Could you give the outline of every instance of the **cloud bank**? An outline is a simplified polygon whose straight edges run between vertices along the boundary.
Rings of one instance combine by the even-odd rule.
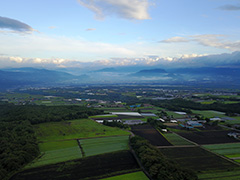
[[[9,29],[14,31],[23,32],[32,32],[35,30],[32,27],[24,23],[17,20],[5,17],[0,16],[0,28],[3,29]]]
[[[150,19],[150,15],[148,14],[148,10],[149,4],[148,0],[78,0],[79,3],[83,6],[87,8],[95,13],[97,19],[103,19],[107,16],[110,16],[115,15],[121,18],[128,19],[141,20]]]
[[[182,56],[173,58],[169,57],[160,57],[154,56],[139,58],[115,58],[100,60],[92,62],[83,62],[74,60],[57,58],[26,58],[2,55],[0,58],[0,68],[15,67],[33,67],[56,68],[78,68],[88,70],[110,67],[127,66],[147,66],[167,68],[192,67],[219,67],[223,66],[232,67],[240,67],[240,51],[229,54],[225,53],[226,54],[209,55],[187,54],[183,54]]]
[[[227,49],[231,51],[240,51],[240,41],[232,41],[228,40],[226,35],[216,34],[205,34],[201,35],[197,35],[182,37],[172,37],[168,39],[160,41],[158,42],[161,43],[177,43],[196,42],[201,45],[206,46],[213,47],[221,49]]]

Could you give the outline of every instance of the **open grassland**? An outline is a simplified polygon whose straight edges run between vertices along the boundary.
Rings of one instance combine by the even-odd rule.
[[[91,156],[106,153],[122,150],[127,150],[128,148],[128,142],[129,136],[118,136],[116,137],[108,137],[100,138],[84,139],[80,140],[80,143],[83,149],[85,156]]]
[[[136,172],[122,175],[116,176],[111,177],[102,179],[103,180],[148,180],[148,179],[145,174],[141,171],[137,172]]]
[[[224,156],[236,161],[238,161],[240,158],[240,143],[233,143],[229,144],[222,144],[212,145],[208,145],[202,146],[205,148],[211,151]]]
[[[207,118],[220,117],[225,117],[226,116],[225,113],[211,110],[202,111],[200,110],[193,110],[191,111],[195,114],[198,114],[203,116]]]
[[[126,131],[116,128],[109,127],[99,124],[92,120],[88,119],[79,119],[77,120],[66,121],[58,122],[54,122],[44,123],[36,125],[34,125],[34,129],[36,133],[36,135],[39,141],[53,141],[67,139],[89,138],[90,137],[110,136],[121,135],[129,135],[130,133]]]
[[[171,144],[176,146],[181,145],[194,145],[180,136],[174,133],[167,133],[163,135],[165,136],[165,137]]]

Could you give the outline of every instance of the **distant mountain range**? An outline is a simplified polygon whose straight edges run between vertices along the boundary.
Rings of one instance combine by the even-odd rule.
[[[79,69],[79,75],[74,75],[70,73],[64,72],[60,69],[52,70],[32,68],[12,68],[4,69],[0,70],[0,89],[3,90],[11,88],[36,87],[42,86],[46,87],[63,86],[75,85],[84,84],[101,84],[108,83],[106,84],[127,83],[148,83],[171,84],[183,84],[187,85],[190,84],[210,86],[216,85],[217,86],[233,86],[240,87],[240,68],[236,67],[216,67],[182,68],[170,68],[166,69],[160,68],[152,68],[144,69],[144,67],[137,66],[131,69],[131,67],[127,67],[124,71],[124,67],[118,68],[119,67],[111,68],[105,68],[93,71],[89,71],[81,74],[81,72]],[[68,71],[66,68],[64,71]]]

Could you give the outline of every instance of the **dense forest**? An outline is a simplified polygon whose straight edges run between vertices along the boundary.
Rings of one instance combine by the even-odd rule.
[[[184,169],[168,159],[155,147],[151,145],[148,141],[138,136],[135,136],[130,139],[130,142],[131,146],[139,158],[142,164],[146,170],[154,180],[194,180],[198,179],[197,175],[192,171],[190,170]]]
[[[191,109],[198,110],[214,110],[224,112],[229,114],[236,113],[240,113],[240,103],[230,104],[226,104],[219,102],[215,102],[211,104],[203,104],[195,102],[190,100],[180,99],[175,99],[171,100],[166,100],[156,101],[152,100],[148,102],[153,105],[165,108],[169,110],[176,111],[184,111],[188,113],[190,113]]]
[[[28,120],[32,124],[37,124],[45,122],[56,121],[69,120],[81,118],[86,118],[90,116],[103,113],[103,111],[85,107],[81,106],[40,106],[28,105],[24,106],[4,105],[0,105],[0,121],[8,121],[6,122],[15,121]]]
[[[90,108],[78,106],[56,106],[52,107],[42,106],[26,106],[4,105],[0,105],[0,170],[0,179],[9,179],[7,178],[26,164],[33,160],[39,153],[38,143],[33,130],[33,124],[37,124],[45,122],[54,121],[58,121],[75,119],[80,118],[86,118],[89,116],[98,114],[103,112],[101,111]]]

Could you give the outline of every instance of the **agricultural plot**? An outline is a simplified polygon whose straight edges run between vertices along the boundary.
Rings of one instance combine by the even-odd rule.
[[[224,156],[229,158],[238,162],[240,159],[240,143],[235,143],[231,144],[224,144],[210,145],[206,145],[203,147],[211,151]]]
[[[198,114],[203,116],[207,118],[220,117],[225,117],[226,116],[225,113],[217,111],[209,110],[204,111],[198,110],[193,110],[191,111],[195,114]]]
[[[36,135],[39,141],[55,141],[60,140],[75,139],[93,137],[107,136],[124,135],[129,135],[130,133],[126,131],[116,128],[104,126],[95,122],[95,121],[88,119],[80,119],[76,120],[58,122],[55,122],[45,123],[34,125],[34,129],[36,133]]]
[[[235,169],[230,171],[217,171],[205,173],[199,174],[198,175],[199,180],[239,180],[240,178],[240,169],[238,168]]]
[[[205,174],[217,172],[229,172],[236,173],[236,171],[239,171],[239,166],[229,161],[218,156],[199,147],[190,147],[186,148],[180,147],[182,148],[170,148],[160,149],[160,150],[163,154],[177,163],[182,167],[196,171],[199,176],[203,177]]]
[[[41,166],[47,165],[49,164],[53,164],[57,163],[71,160],[78,159],[82,157],[82,154],[80,150],[79,146],[76,146],[72,147],[66,148],[54,150],[42,152],[42,154],[39,159],[36,159],[30,164],[25,167],[25,169]]]
[[[128,151],[118,151],[120,152],[111,153],[83,158],[78,160],[69,161],[61,163],[34,168],[28,169],[18,173],[11,178],[11,180],[19,180],[32,179],[36,180],[51,179],[57,179],[68,180],[79,179],[83,180],[88,179],[99,179],[108,177],[116,175],[129,173],[132,172],[139,171],[139,167],[136,162],[132,154]]]
[[[122,175],[116,176],[111,177],[102,179],[103,180],[124,180],[122,179],[127,180],[148,180],[147,176],[141,171],[137,172],[136,172]]]
[[[186,117],[186,115],[180,114],[170,111],[165,111],[168,115],[173,117],[174,118],[182,118]]]
[[[193,144],[180,136],[174,133],[168,133],[164,134],[165,137],[172,145],[176,146],[183,145],[193,145]]]
[[[127,150],[128,148],[128,142],[129,136],[119,136],[115,137],[107,137],[101,138],[83,139],[79,140],[84,152],[85,156],[91,156],[106,153],[122,150]]]
[[[138,125],[136,126],[132,126],[132,130],[131,130],[133,133],[146,139],[153,145],[158,146],[171,146],[172,144],[166,140],[166,138],[150,125]]]
[[[181,132],[176,133],[183,137],[198,144],[202,144],[200,145],[207,144],[213,144],[230,143],[239,142],[239,141],[233,138],[227,136],[229,135],[226,134],[233,131],[227,131],[224,130],[220,131],[202,131],[186,132],[188,133],[182,132]]]
[[[231,125],[240,124],[240,117],[231,117],[232,120],[227,120],[222,124],[227,124]]]

